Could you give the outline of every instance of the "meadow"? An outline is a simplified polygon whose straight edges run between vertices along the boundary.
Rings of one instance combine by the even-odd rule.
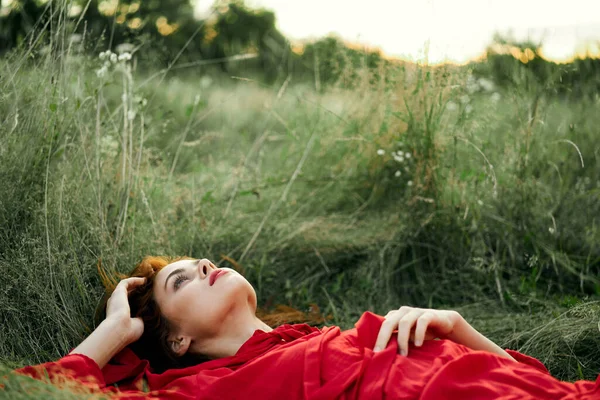
[[[501,345],[538,358],[561,380],[595,379],[600,371],[600,160],[598,98],[567,99],[538,92],[534,87],[490,88],[490,82],[473,77],[470,66],[429,66],[406,64],[380,72],[353,70],[354,84],[324,86],[290,77],[268,85],[244,76],[210,76],[202,69],[152,71],[138,66],[136,58],[82,55],[68,46],[43,54],[21,49],[0,59],[0,316],[0,359],[1,371],[60,358],[94,329],[94,311],[103,293],[101,273],[128,273],[144,255],[184,255],[208,259],[243,273],[256,289],[262,312],[279,311],[283,322],[304,321],[350,328],[366,309],[382,314],[403,305],[456,309],[479,331]],[[71,395],[9,373],[0,379],[11,399]]]

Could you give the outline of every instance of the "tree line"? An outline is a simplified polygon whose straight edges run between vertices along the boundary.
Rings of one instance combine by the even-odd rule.
[[[232,75],[250,75],[268,83],[285,80],[291,75],[297,80],[313,81],[317,88],[336,83],[349,88],[358,80],[358,71],[372,71],[372,80],[379,76],[389,81],[391,75],[381,72],[402,64],[385,58],[378,50],[349,46],[337,37],[326,37],[302,46],[292,45],[276,27],[276,16],[271,10],[247,8],[243,0],[217,1],[209,15],[202,19],[195,18],[193,8],[189,0],[83,0],[69,1],[14,0],[7,6],[2,7],[0,14],[0,54],[34,44],[37,52],[61,42],[52,37],[60,33],[64,34],[63,42],[78,43],[83,52],[95,54],[107,49],[116,50],[125,43],[135,52],[137,62],[152,68],[168,68],[176,61],[178,65],[205,65],[203,72],[215,70]],[[543,58],[541,43],[508,39],[497,35],[488,48],[486,60],[470,65],[476,75],[488,77],[501,87],[515,87],[568,97],[597,96],[600,91],[600,59],[588,57],[560,65]]]

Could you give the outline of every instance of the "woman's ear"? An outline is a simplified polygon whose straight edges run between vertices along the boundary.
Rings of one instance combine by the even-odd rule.
[[[171,350],[179,357],[183,356],[188,350],[191,344],[191,337],[187,336],[177,335],[173,335],[168,337],[168,343]]]

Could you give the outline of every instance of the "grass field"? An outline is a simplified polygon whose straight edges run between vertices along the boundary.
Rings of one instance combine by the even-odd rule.
[[[98,264],[110,272],[127,273],[145,255],[184,255],[209,258],[218,265],[236,268],[253,283],[263,309],[283,305],[331,316],[327,323],[349,328],[366,309],[383,314],[402,305],[458,309],[470,323],[501,346],[513,348],[540,359],[558,379],[595,379],[600,370],[600,281],[600,189],[599,100],[566,101],[519,88],[476,91],[469,87],[469,67],[433,67],[407,66],[386,73],[394,85],[365,71],[352,90],[334,86],[317,93],[312,82],[295,82],[293,77],[269,87],[247,78],[225,77],[212,82],[191,70],[183,76],[135,68],[133,61],[119,60],[99,74],[103,61],[66,51],[32,58],[23,50],[1,59],[0,102],[0,364],[4,370],[61,357],[93,330],[93,313],[102,293]],[[11,398],[44,398],[43,392],[26,392],[30,384],[43,391],[42,385],[10,376],[0,379]]]

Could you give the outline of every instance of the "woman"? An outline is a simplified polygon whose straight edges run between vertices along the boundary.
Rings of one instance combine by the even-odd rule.
[[[595,381],[561,382],[552,377],[540,361],[513,350],[504,350],[476,331],[455,311],[404,307],[390,312],[384,317],[366,311],[352,329],[343,332],[335,325],[319,329],[305,324],[283,324],[273,329],[256,316],[256,293],[248,281],[233,269],[217,267],[207,259],[146,257],[128,277],[120,281],[106,302],[106,316],[89,337],[59,361],[21,369],[19,372],[39,378],[47,373],[54,382],[67,378],[76,380],[91,391],[111,393],[120,398],[211,399],[417,399],[600,399],[600,377]]]

